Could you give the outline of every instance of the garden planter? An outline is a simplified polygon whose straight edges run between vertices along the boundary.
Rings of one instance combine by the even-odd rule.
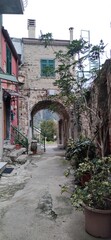
[[[91,235],[95,237],[103,238],[103,239],[107,238],[111,238],[111,210],[101,210],[88,207],[85,204],[84,206],[85,222],[85,228],[86,232],[87,232]]]

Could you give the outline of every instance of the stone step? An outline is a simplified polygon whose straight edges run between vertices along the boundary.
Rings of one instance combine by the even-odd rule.
[[[17,151],[17,149],[11,152],[10,155],[11,160],[14,161],[21,155],[26,152],[26,148],[22,148],[18,149]]]
[[[4,144],[3,149],[3,156],[4,156],[8,157],[10,154],[16,147],[15,145],[8,144]]]
[[[0,162],[0,176],[5,169],[7,164],[7,163],[8,162]]]
[[[11,151],[11,150],[15,149],[16,146],[11,144],[4,144],[3,149],[6,149]]]
[[[23,154],[21,155],[17,158],[16,159],[15,161],[20,164],[24,164],[27,160],[28,155],[27,154]]]

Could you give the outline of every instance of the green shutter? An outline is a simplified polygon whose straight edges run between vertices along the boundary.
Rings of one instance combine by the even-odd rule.
[[[11,52],[7,44],[6,49],[6,72],[9,74],[13,73],[12,72],[12,59]]]
[[[47,60],[42,59],[41,62],[41,76],[44,77],[54,77],[55,76],[54,72],[55,68],[55,60],[51,60],[45,59]]]

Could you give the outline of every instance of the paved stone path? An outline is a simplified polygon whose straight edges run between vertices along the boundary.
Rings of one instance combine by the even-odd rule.
[[[65,185],[63,184],[71,185],[73,180],[73,175],[67,178],[64,176],[64,172],[67,168],[68,164],[64,157],[64,150],[57,150],[54,145],[50,147],[48,147],[46,153],[40,156],[36,155],[30,156],[26,164],[22,165],[18,165],[14,166],[14,169],[11,174],[5,174],[1,177],[0,182],[0,240],[92,240],[96,239],[86,233],[84,229],[84,218],[83,213],[75,211],[70,202],[69,197],[66,193],[61,195],[61,190],[60,185]]]

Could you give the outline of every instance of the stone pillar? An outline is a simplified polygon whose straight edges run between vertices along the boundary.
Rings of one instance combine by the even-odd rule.
[[[63,124],[63,145],[65,148],[67,144],[68,134],[68,130],[69,130],[67,121],[68,120],[64,119]]]
[[[29,110],[28,117],[28,138],[29,142],[31,142],[32,136],[32,123],[31,114]]]
[[[69,138],[70,134],[70,124],[69,119],[66,119],[65,122],[65,134],[66,132],[65,137],[65,146],[67,146],[67,142]]]
[[[2,95],[1,80],[0,83],[0,161],[2,159],[3,149],[3,104]],[[2,27],[2,15],[0,15],[0,68],[2,66],[1,62],[2,56],[2,48],[1,41],[2,43],[1,39],[2,33],[1,35]]]
[[[31,150],[32,138],[32,127],[33,123],[32,122],[32,118],[30,108],[30,93],[27,98],[27,107],[28,111],[27,116],[28,130],[27,137],[28,137],[29,149],[29,150],[33,151]]]

